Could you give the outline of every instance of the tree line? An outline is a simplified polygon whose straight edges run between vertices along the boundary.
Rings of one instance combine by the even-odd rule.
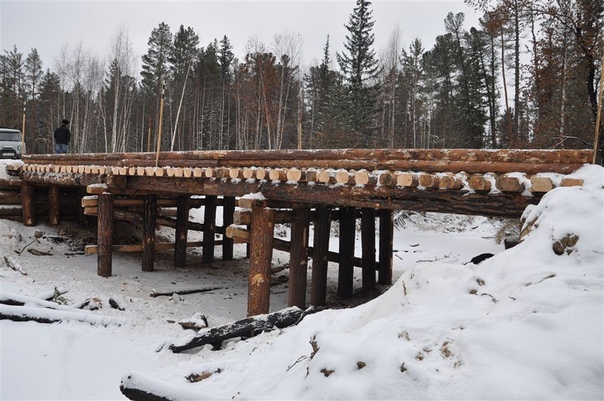
[[[597,90],[602,67],[604,6],[601,0],[465,0],[483,14],[478,27],[465,28],[464,13],[449,13],[432,49],[425,49],[420,38],[403,45],[399,29],[393,31],[386,46],[379,54],[375,51],[371,1],[358,0],[344,28],[347,32],[344,50],[334,55],[327,35],[320,64],[302,68],[302,36],[290,33],[277,34],[269,46],[250,36],[242,59],[236,58],[228,35],[202,46],[193,28],[181,25],[174,33],[164,21],[152,30],[139,72],[127,31],[122,27],[115,32],[106,61],[91,55],[80,44],[74,47],[64,46],[46,71],[36,48],[25,55],[14,46],[0,55],[0,126],[20,128],[25,114],[25,141],[30,150],[38,136],[52,143],[52,134],[61,118],[70,119],[73,136],[70,152],[133,152],[161,150],[385,147],[402,148],[593,148],[598,103]]]

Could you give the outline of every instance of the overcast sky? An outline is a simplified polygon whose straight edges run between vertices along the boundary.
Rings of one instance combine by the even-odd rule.
[[[229,37],[237,57],[242,57],[249,38],[255,36],[269,48],[275,35],[287,32],[301,35],[303,42],[303,59],[306,66],[320,63],[327,35],[330,35],[331,53],[342,50],[346,32],[345,26],[356,4],[356,0],[315,1],[206,1],[200,0],[178,1],[86,1],[58,1],[0,0],[1,39],[3,51],[11,50],[13,45],[26,56],[33,47],[37,49],[42,59],[44,69],[53,68],[54,60],[65,45],[72,48],[81,42],[83,49],[104,59],[109,53],[111,38],[124,26],[138,60],[147,50],[147,44],[151,31],[162,22],[167,23],[174,34],[181,25],[194,28],[200,38],[200,45],[204,47],[215,38]],[[374,0],[372,6],[374,21],[375,49],[378,53],[385,48],[392,33],[399,27],[403,44],[406,48],[414,38],[419,37],[427,50],[432,47],[436,36],[445,33],[443,21],[449,11],[466,13],[465,29],[477,25],[478,15],[460,0],[423,1],[395,0],[388,1]]]

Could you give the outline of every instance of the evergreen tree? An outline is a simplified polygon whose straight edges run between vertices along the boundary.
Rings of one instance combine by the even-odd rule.
[[[36,49],[34,47],[27,57],[25,63],[25,72],[27,84],[30,90],[31,102],[30,101],[31,107],[27,108],[32,111],[29,113],[32,118],[28,120],[34,123],[28,125],[32,133],[30,146],[33,145],[33,140],[42,133],[40,129],[41,129],[38,119],[38,99],[39,95],[38,91],[38,87],[43,74],[42,65],[42,61]]]
[[[56,127],[57,121],[60,121],[60,106],[59,102],[61,89],[60,82],[60,78],[56,73],[46,70],[40,82],[39,97],[40,104],[39,107],[40,120],[44,131],[44,135],[47,140],[47,143],[52,144],[52,135]]]
[[[3,119],[2,124],[7,127],[20,128],[21,126],[23,106],[26,96],[24,73],[24,65],[23,54],[17,50],[17,46],[13,46],[12,51],[5,51],[5,55],[1,56],[2,74],[2,87],[3,97],[2,101],[3,111]]]
[[[374,138],[377,126],[378,100],[380,84],[379,79],[380,67],[373,48],[374,41],[372,12],[369,7],[372,2],[364,0],[358,0],[346,26],[348,32],[344,46],[346,50],[342,53],[337,53],[337,59],[341,70],[344,76],[347,90],[348,110],[347,116],[350,128],[357,137],[355,143],[362,147],[368,147]]]
[[[403,85],[408,93],[407,97],[408,101],[405,105],[407,112],[407,116],[410,137],[411,141],[411,146],[415,148],[419,147],[423,148],[427,147],[427,140],[426,133],[421,131],[422,109],[423,105],[421,89],[423,78],[422,56],[424,51],[421,41],[417,38],[410,44],[408,52],[403,49],[401,62],[403,67]]]
[[[170,63],[170,69],[172,73],[171,88],[174,111],[174,129],[170,133],[171,143],[170,150],[183,150],[190,147],[194,140],[185,134],[193,131],[185,129],[186,122],[185,117],[190,107],[192,92],[193,75],[191,72],[196,57],[198,53],[199,37],[190,26],[186,30],[182,24],[178,31],[174,36],[174,42],[168,60]]]
[[[142,56],[141,84],[147,106],[148,114],[150,120],[154,121],[154,130],[157,134],[159,128],[158,123],[160,103],[163,89],[162,85],[168,81],[169,73],[168,57],[170,56],[172,47],[172,36],[169,26],[163,22],[157,27],[152,30],[148,43],[149,48],[146,54]],[[166,137],[164,134],[162,142],[167,143]],[[147,149],[155,148],[148,143]],[[170,126],[166,122],[164,118],[164,126]]]
[[[220,121],[221,121],[219,137],[219,149],[232,149],[235,145],[235,137],[231,132],[231,97],[229,96],[232,82],[232,66],[234,58],[233,48],[227,36],[225,34],[223,38],[220,42],[220,46],[217,53],[220,66],[222,87],[221,90],[221,98]]]

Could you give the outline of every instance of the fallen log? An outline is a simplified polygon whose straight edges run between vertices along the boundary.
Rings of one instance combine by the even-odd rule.
[[[27,271],[26,273],[21,266],[13,257],[7,256],[5,254],[4,259],[8,267],[9,267],[13,270],[22,274],[23,275],[27,275]]]
[[[150,295],[151,297],[166,296],[170,296],[174,294],[183,295],[198,293],[208,292],[228,288],[223,286],[213,287],[195,287],[168,289],[153,289]]]
[[[222,399],[225,395],[214,394],[210,394],[206,392],[200,392],[198,388],[184,388],[181,386],[173,383],[148,376],[134,371],[121,379],[120,390],[124,396],[133,401],[172,401],[176,400],[185,401],[197,401],[204,398],[209,399]]]
[[[24,306],[19,306],[0,304],[0,320],[25,321],[34,321],[40,323],[55,323],[65,321],[77,321],[94,325],[103,325],[101,326],[115,325],[120,326],[125,323],[125,319],[79,312],[74,310],[62,310]]]
[[[56,302],[52,302],[48,300],[30,296],[19,294],[8,293],[4,292],[0,292],[0,304],[4,305],[15,306],[23,306],[70,311],[74,309],[72,307],[60,304]],[[56,294],[58,290],[56,290],[54,294]],[[65,289],[64,292],[68,292]],[[43,296],[47,294],[43,294]]]
[[[178,353],[208,344],[219,348],[223,341],[235,338],[249,338],[264,332],[283,328],[297,324],[304,316],[319,311],[313,307],[303,310],[297,307],[290,307],[269,314],[252,316],[229,324],[200,331],[195,337],[184,344],[171,344],[168,348],[175,353]]]

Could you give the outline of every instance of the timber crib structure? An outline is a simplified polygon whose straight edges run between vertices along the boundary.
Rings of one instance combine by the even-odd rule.
[[[36,218],[46,215],[50,224],[55,225],[69,214],[84,224],[86,215],[96,216],[98,234],[97,245],[88,247],[88,252],[98,254],[98,275],[106,277],[112,275],[112,251],[117,250],[137,250],[142,252],[142,271],[152,271],[156,249],[174,249],[174,266],[185,266],[187,247],[203,247],[202,264],[214,261],[214,248],[222,245],[222,259],[233,259],[233,242],[249,243],[248,315],[269,313],[271,264],[273,249],[290,252],[288,306],[306,307],[308,259],[312,259],[310,304],[320,305],[326,302],[327,262],[338,262],[338,297],[352,297],[354,267],[362,268],[362,289],[371,290],[378,284],[391,284],[393,259],[393,210],[406,210],[493,216],[520,217],[528,204],[537,204],[544,194],[558,186],[581,186],[583,181],[568,176],[593,159],[593,150],[342,149],[332,150],[203,151],[146,153],[43,155],[25,155],[22,164],[9,165],[8,169],[18,178],[0,185],[0,190],[17,187],[20,192],[20,217],[25,225],[36,225]],[[127,247],[112,243],[114,219],[136,221],[142,224],[142,244]],[[158,224],[175,228],[174,244],[155,243],[155,231]],[[339,222],[338,252],[328,251],[332,219]],[[274,226],[281,223],[291,223],[290,241],[274,238]],[[204,223],[189,222],[189,208],[202,206],[204,210]],[[361,223],[361,257],[355,256],[355,237],[357,218]],[[201,243],[187,242],[187,234],[190,229],[204,232]],[[222,207],[223,227],[216,227],[217,205]],[[309,227],[314,223],[314,242],[309,244]],[[167,207],[176,209],[175,215],[163,213]],[[67,210],[67,205],[76,203],[77,207]]]

